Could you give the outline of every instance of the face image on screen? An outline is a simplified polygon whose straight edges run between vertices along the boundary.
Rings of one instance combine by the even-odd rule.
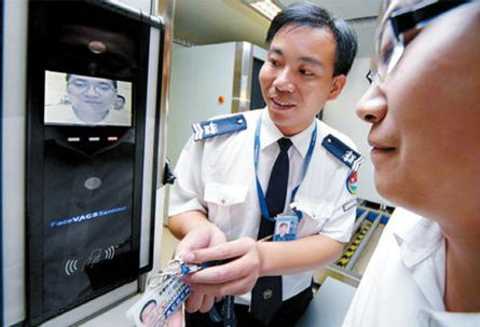
[[[74,74],[69,74],[61,72],[45,71],[45,84],[44,125],[78,125],[101,126],[132,126],[132,83],[96,77]]]

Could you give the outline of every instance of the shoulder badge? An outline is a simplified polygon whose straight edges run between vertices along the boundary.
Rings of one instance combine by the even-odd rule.
[[[360,165],[363,161],[361,154],[352,149],[344,143],[337,138],[330,134],[324,138],[322,142],[322,146],[326,148],[326,150],[348,167],[355,171],[357,171]]]
[[[192,128],[194,132],[194,141],[204,140],[210,138],[221,135],[228,134],[246,129],[247,125],[245,117],[241,114],[237,114],[239,115],[235,115],[223,118],[214,119],[192,124]]]
[[[326,150],[351,169],[349,174],[345,182],[345,185],[349,193],[354,194],[356,193],[358,186],[358,179],[357,172],[364,159],[359,153],[352,149],[333,135],[329,134],[323,139],[322,144],[326,149]]]

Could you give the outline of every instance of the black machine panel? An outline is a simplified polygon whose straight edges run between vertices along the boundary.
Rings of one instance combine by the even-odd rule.
[[[259,59],[254,57],[253,60],[252,74],[251,89],[251,100],[250,109],[261,109],[266,106],[261,92],[261,88],[259,80],[259,74],[264,62]]]
[[[148,51],[150,26],[141,21],[91,1],[31,1],[29,9],[28,88],[27,218],[29,262],[27,276],[28,324],[36,325],[137,278],[139,274],[139,251],[142,171],[143,163]]]

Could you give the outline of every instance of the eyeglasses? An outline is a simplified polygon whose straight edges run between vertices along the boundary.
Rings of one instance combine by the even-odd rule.
[[[471,2],[471,0],[431,0],[427,1],[423,1],[409,8],[402,8],[394,10],[387,19],[383,28],[377,36],[376,53],[372,67],[366,77],[370,84],[375,83],[383,82],[388,75],[394,70],[404,53],[406,46],[418,35],[420,31],[434,19],[438,17],[442,14],[463,4]]]
[[[370,85],[371,84],[372,84],[374,80],[375,77],[373,71],[372,73],[372,69],[368,69],[370,70],[368,71],[365,77]]]
[[[78,78],[74,78],[69,80],[67,85],[69,89],[69,91],[75,93],[80,94],[85,92],[91,88],[98,94],[102,94],[114,91],[114,87],[113,84],[105,81],[91,81],[84,79]]]

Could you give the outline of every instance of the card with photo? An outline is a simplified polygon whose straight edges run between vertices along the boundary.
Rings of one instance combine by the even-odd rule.
[[[280,215],[275,218],[275,228],[273,237],[273,241],[290,241],[296,239],[298,220],[298,216],[291,214],[293,215]]]

